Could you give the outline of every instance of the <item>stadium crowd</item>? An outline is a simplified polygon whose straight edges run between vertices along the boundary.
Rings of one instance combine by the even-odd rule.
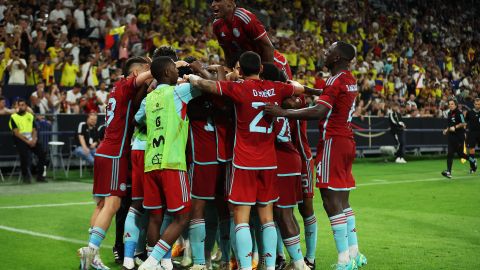
[[[357,46],[358,56],[352,67],[359,84],[361,95],[357,104],[356,116],[369,115],[384,116],[394,103],[401,104],[401,114],[408,117],[440,117],[447,109],[447,97],[455,95],[461,104],[471,107],[480,90],[479,31],[479,21],[474,19],[477,8],[466,1],[442,1],[436,4],[436,8],[431,10],[429,1],[390,1],[387,6],[379,1],[332,1],[296,0],[264,1],[236,1],[241,5],[255,11],[267,27],[274,46],[285,55],[293,71],[294,79],[307,85],[322,88],[329,74],[323,66],[323,51],[334,40],[345,40]],[[128,1],[124,0],[106,1],[42,1],[28,0],[16,1],[0,0],[0,79],[3,85],[28,85],[36,88],[30,99],[31,106],[37,113],[56,113],[103,112],[109,87],[121,76],[122,63],[130,56],[143,54],[163,45],[172,45],[181,58],[188,55],[193,56],[205,63],[214,64],[222,62],[223,53],[211,30],[202,26],[211,24],[213,20],[208,7],[208,1]],[[7,108],[15,105],[6,103]]]

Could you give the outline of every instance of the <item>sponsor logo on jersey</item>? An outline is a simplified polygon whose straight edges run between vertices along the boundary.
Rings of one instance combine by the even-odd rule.
[[[233,35],[238,38],[240,36],[240,32],[237,28],[233,28]]]
[[[358,91],[358,87],[355,83],[355,85],[346,85],[348,92],[356,92]]]
[[[123,182],[120,186],[120,190],[123,191],[127,190],[126,189],[126,184],[124,183]]]
[[[256,97],[272,97],[276,95],[275,93],[275,89],[271,89],[260,91],[258,91],[254,89],[252,91],[253,96]]]

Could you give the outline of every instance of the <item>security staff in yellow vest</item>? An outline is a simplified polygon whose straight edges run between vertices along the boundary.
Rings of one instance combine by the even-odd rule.
[[[12,114],[9,122],[9,126],[13,133],[16,147],[20,157],[23,180],[26,184],[31,182],[31,177],[30,169],[32,161],[32,157],[31,153],[34,153],[38,157],[37,172],[37,182],[46,182],[44,175],[46,160],[46,156],[38,140],[37,133],[34,121],[34,115],[28,112],[27,111],[27,105],[25,100],[20,99],[18,102],[18,113]]]

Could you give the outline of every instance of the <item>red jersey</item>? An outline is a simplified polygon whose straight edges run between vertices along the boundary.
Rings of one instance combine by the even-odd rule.
[[[110,158],[119,158],[126,152],[130,150],[129,144],[133,133],[133,115],[134,115],[132,102],[137,92],[135,83],[136,77],[130,77],[128,78],[123,78],[119,81],[115,83],[109,94],[109,98],[107,103],[105,119],[105,125],[106,125],[104,138],[97,150],[95,155]]]
[[[256,41],[267,35],[267,33],[263,25],[254,14],[247,10],[242,8],[235,8],[234,15],[231,21],[227,22],[223,19],[216,19],[213,23],[213,31],[217,38],[219,43],[224,50],[226,54],[235,55],[239,55],[246,51],[252,51],[260,53],[261,49]]]
[[[215,125],[216,138],[217,160],[223,162],[231,161],[233,157],[233,153],[235,130],[235,124],[233,116],[233,107],[230,101],[228,101],[223,98],[214,98],[213,101],[215,108],[216,112],[213,117]]]
[[[354,138],[351,125],[352,116],[355,110],[355,101],[358,94],[358,89],[356,80],[350,72],[345,70],[329,78],[323,91],[317,102],[326,106],[330,109],[326,118],[319,123],[320,133],[322,134],[321,138],[324,140],[338,136],[343,137]]]
[[[236,118],[236,127],[233,164],[237,168],[254,170],[271,169],[277,168],[277,163],[274,144],[275,138],[273,131],[273,118],[264,115],[263,107],[266,103],[281,104],[284,99],[294,94],[294,87],[288,84],[277,82],[258,80],[247,80],[239,82],[221,81],[217,83],[217,90],[220,95],[224,95],[229,97],[233,100]]]
[[[190,161],[200,165],[217,164],[216,147],[215,127],[211,116],[212,104],[209,100],[208,96],[203,95],[196,98],[189,102],[187,110],[188,110],[190,120],[189,137],[189,145],[191,147],[187,150],[191,156]],[[198,115],[190,116],[190,113],[194,111]]]
[[[274,124],[274,128],[276,136],[276,141],[275,146],[277,158],[277,166],[278,164],[277,173],[278,176],[286,176],[301,175],[302,165],[299,153],[295,147],[292,142],[291,132],[288,118],[281,117],[277,117],[277,118]]]
[[[299,152],[301,156],[302,160],[308,160],[312,158],[312,155],[308,140],[307,133],[307,121],[303,120],[289,120],[292,137],[292,141],[294,145]],[[307,107],[307,104],[303,95],[299,98],[302,103],[302,107]]]
[[[284,73],[284,74],[288,80],[292,80],[293,76],[289,65],[285,57],[281,53],[276,50],[274,52],[274,65],[279,68],[280,71]]]

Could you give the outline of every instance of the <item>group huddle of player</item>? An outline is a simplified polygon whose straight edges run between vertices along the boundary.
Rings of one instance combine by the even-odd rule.
[[[194,59],[177,60],[174,50],[159,49],[151,58],[135,57],[126,60],[123,78],[111,88],[107,107],[105,136],[95,155],[93,193],[98,203],[92,216],[89,245],[78,250],[82,269],[108,269],[100,259],[99,248],[127,190],[130,177],[132,202],[125,223],[123,269],[136,269],[134,256],[146,250],[148,257],[137,269],[172,269],[171,248],[182,233],[187,232],[192,252],[194,270],[207,269],[205,251],[212,248],[206,245],[207,232],[205,219],[206,205],[215,205],[219,219],[207,222],[218,223],[219,245],[222,252],[220,269],[231,269],[230,259],[235,257],[239,269],[252,270],[254,241],[258,247],[259,267],[269,270],[289,268],[298,270],[315,269],[317,223],[313,208],[314,180],[319,188],[325,210],[330,220],[338,253],[337,269],[356,269],[368,263],[365,256],[359,252],[354,214],[349,204],[349,191],[356,186],[351,170],[355,154],[355,144],[350,124],[358,92],[356,80],[348,70],[349,63],[355,58],[355,47],[340,41],[332,44],[325,54],[325,64],[332,73],[324,89],[312,89],[292,81],[288,64],[280,53],[275,51],[263,26],[253,14],[235,6],[234,0],[213,0],[212,9],[215,16],[214,31],[225,53],[226,66],[204,67]],[[306,135],[306,120],[319,120],[320,137],[315,164]],[[300,229],[293,212],[297,204],[303,218],[307,250],[304,258],[300,245]],[[283,244],[292,260],[286,267]],[[146,238],[146,246],[139,245]]]

